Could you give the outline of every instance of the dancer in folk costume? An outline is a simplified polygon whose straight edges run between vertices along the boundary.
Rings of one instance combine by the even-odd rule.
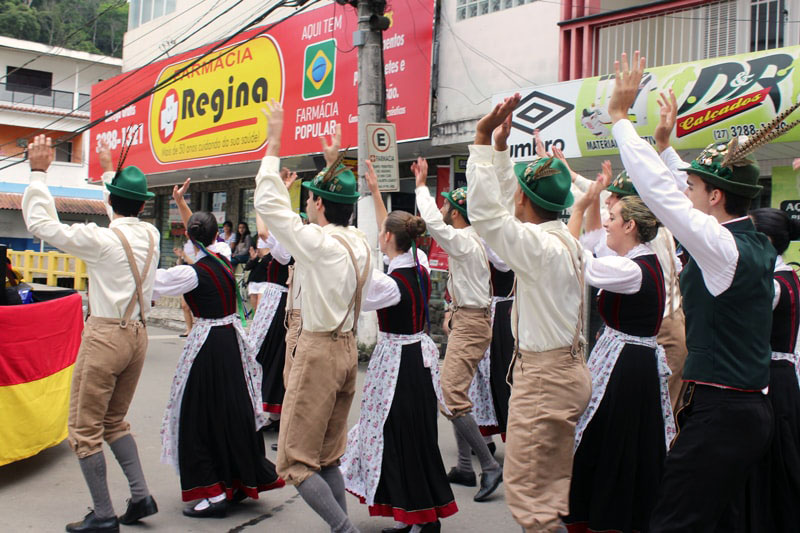
[[[659,222],[636,195],[629,195],[614,203],[604,225],[607,247],[615,254],[595,258],[587,251],[584,264],[585,283],[600,289],[598,309],[606,325],[590,356],[588,365],[592,378],[592,397],[576,428],[573,470],[570,492],[570,514],[564,519],[570,531],[611,531],[630,532],[647,530],[669,444],[676,434],[668,387],[670,371],[664,351],[656,339],[663,316],[665,296],[665,282],[657,256],[648,244],[656,237]],[[592,209],[599,216],[599,193],[607,186],[601,176],[589,191],[574,205],[568,227],[575,238],[579,236],[585,209]]]
[[[296,486],[302,498],[334,531],[349,532],[356,530],[347,515],[344,482],[338,467],[347,439],[347,418],[354,394],[357,370],[357,354],[355,332],[361,305],[362,289],[370,282],[370,249],[363,233],[349,225],[358,195],[356,178],[341,162],[344,155],[338,155],[341,134],[339,126],[331,146],[322,141],[327,167],[311,181],[303,184],[310,191],[305,208],[313,224],[304,225],[292,209],[289,194],[279,175],[280,142],[283,125],[283,111],[279,103],[272,101],[268,113],[268,143],[266,153],[256,178],[255,208],[276,238],[292,255],[297,263],[295,273],[302,285],[302,328],[295,349],[282,409],[282,420],[278,440],[277,472],[288,482]]]
[[[772,409],[762,390],[768,387],[775,251],[764,234],[757,232],[747,214],[752,199],[763,189],[758,185],[759,167],[747,157],[759,146],[786,130],[777,128],[796,104],[749,138],[709,146],[685,170],[688,174],[686,195],[678,189],[672,172],[648,143],[641,139],[626,116],[637,91],[645,63],[636,51],[630,70],[625,54],[617,65],[614,88],[608,107],[615,124],[612,131],[624,165],[642,199],[663,224],[669,228],[691,257],[681,275],[681,289],[687,327],[686,336],[689,353],[684,366],[684,380],[689,381],[684,404],[677,416],[679,432],[669,452],[649,528],[651,532],[736,530],[747,474],[768,450],[773,424]]]
[[[259,237],[257,241],[256,249],[251,247],[249,251],[250,257],[249,261],[244,266],[244,271],[249,272],[247,279],[247,292],[250,302],[251,309],[257,309],[259,305],[266,288],[267,276],[267,268],[272,258],[265,241]]]
[[[161,429],[163,463],[174,465],[180,477],[183,501],[200,501],[183,509],[183,515],[194,517],[221,517],[227,514],[228,500],[239,501],[246,497],[257,498],[259,492],[284,486],[273,465],[265,456],[264,440],[257,430],[267,422],[261,403],[261,367],[254,359],[243,326],[244,318],[230,259],[230,248],[225,242],[217,242],[218,225],[214,216],[206,211],[192,214],[182,197],[189,185],[189,179],[173,195],[186,225],[188,236],[198,250],[198,260],[192,265],[183,265],[157,271],[154,295],[184,295],[196,319],[178,363]]]
[[[800,520],[800,405],[800,353],[798,349],[798,331],[800,327],[800,281],[793,268],[785,263],[781,255],[787,250],[790,242],[800,239],[800,223],[782,210],[771,208],[762,208],[749,212],[757,230],[767,235],[778,253],[774,273],[775,296],[773,302],[773,313],[771,343],[772,350],[768,398],[772,406],[774,417],[773,439],[770,450],[752,477],[750,526],[752,531],[789,532],[796,531]],[[754,507],[752,502],[759,504]]]
[[[439,532],[440,520],[458,511],[438,448],[437,404],[443,404],[439,378],[439,350],[425,331],[428,323],[428,302],[431,289],[427,259],[417,255],[415,239],[425,233],[425,221],[404,211],[395,211],[387,215],[377,185],[377,178],[368,160],[367,180],[375,200],[376,219],[380,228],[378,239],[381,251],[390,258],[387,274],[373,272],[363,306],[364,310],[378,310],[379,341],[372,355],[365,380],[359,422],[349,431],[347,447],[341,466],[346,488],[368,506],[370,515],[393,517],[398,523],[396,528],[382,530],[386,533],[409,532],[415,523],[422,532]]]
[[[93,223],[65,225],[59,221],[54,200],[46,184],[47,172],[56,154],[50,138],[39,134],[27,148],[31,169],[30,184],[25,190],[22,201],[22,211],[28,231],[44,241],[85,261],[91,288],[88,294],[90,313],[85,325],[72,379],[68,424],[68,442],[78,458],[94,507],[82,521],[68,524],[66,531],[112,533],[119,531],[119,523],[131,524],[158,511],[156,503],[150,494],[143,474],[136,443],[125,418],[143,367],[148,341],[145,320],[149,310],[159,252],[159,233],[155,227],[136,218],[147,200],[154,196],[147,188],[147,178],[137,167],[123,167],[126,149],[124,149],[115,173],[108,146],[100,144],[99,153],[110,223],[107,229]],[[115,515],[106,480],[106,464],[102,447],[105,439],[129,482],[131,493],[126,512],[118,519]]]
[[[446,407],[446,416],[452,420],[458,449],[458,466],[453,468],[448,475],[451,482],[471,486],[477,484],[472,470],[471,451],[477,455],[482,469],[480,488],[474,497],[474,501],[486,501],[502,481],[502,468],[492,455],[471,413],[473,406],[468,393],[478,365],[490,344],[491,338],[490,310],[491,298],[490,278],[486,248],[468,221],[466,187],[442,194],[447,200],[439,211],[427,187],[427,163],[423,159],[418,163],[422,168],[416,174],[416,204],[430,234],[449,256],[448,290],[452,299],[451,310],[451,328],[442,373],[442,386]]]
[[[581,323],[583,295],[582,268],[582,249],[558,217],[558,213],[572,204],[571,179],[567,167],[558,159],[546,158],[529,163],[520,163],[499,176],[493,163],[492,136],[494,131],[496,150],[506,151],[512,112],[521,99],[518,94],[505,100],[479,121],[467,168],[469,215],[478,233],[515,272],[517,283],[512,319],[518,349],[508,375],[512,380],[504,470],[506,500],[516,521],[527,531],[564,531],[559,517],[567,514],[575,427],[590,398],[591,382],[582,354]],[[514,215],[508,209],[508,197],[514,197]]]
[[[270,418],[270,423],[263,429],[277,431],[285,392],[284,377],[284,368],[286,356],[286,316],[290,268],[293,263],[290,256],[288,261],[278,260],[275,255],[285,257],[274,238],[270,240],[270,234],[265,223],[257,216],[256,218],[259,240],[264,242],[265,246],[276,245],[266,269],[266,284],[265,291],[249,331],[249,340],[256,353],[255,358],[263,368],[262,391],[263,408]],[[288,190],[298,175],[283,168],[282,175],[283,180]]]

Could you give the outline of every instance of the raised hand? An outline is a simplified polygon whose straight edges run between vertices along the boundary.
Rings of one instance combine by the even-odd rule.
[[[597,176],[597,181],[602,181],[604,190],[610,184],[613,178],[613,175],[611,163],[609,160],[604,160],[601,166],[602,170]]]
[[[251,246],[248,251],[249,251],[249,255],[250,259],[256,259],[257,257],[257,252],[255,248]]]
[[[614,87],[608,105],[608,113],[614,123],[628,117],[628,111],[634,102],[638,92],[640,83],[646,63],[645,57],[641,57],[638,50],[634,52],[632,64],[629,68],[627,54],[623,53],[620,61],[615,61],[614,65],[615,71],[615,80]]]
[[[539,129],[534,129],[534,136],[535,152],[538,157],[549,157],[549,155],[546,151],[543,141],[541,140],[540,131]]]
[[[793,170],[797,170],[800,169],[800,158],[795,158],[792,163]]]
[[[664,151],[670,144],[670,137],[675,125],[677,118],[677,101],[673,90],[669,88],[668,96],[661,92],[657,102],[660,108],[660,113],[659,122],[654,132],[654,136],[656,143],[656,147],[659,153]]]
[[[504,151],[508,148],[507,141],[510,135],[511,127],[512,114],[509,114],[503,122],[503,123],[495,128],[493,134],[494,148],[498,151]]]
[[[98,155],[99,162],[103,172],[115,171],[114,167],[111,153],[109,145],[104,140],[99,140],[96,148]]]
[[[426,186],[428,171],[428,165],[426,159],[419,157],[416,162],[412,163],[411,168],[415,175],[415,182],[417,188],[421,187]]]
[[[521,96],[517,93],[512,96],[505,98],[503,102],[496,104],[492,110],[486,115],[480,119],[476,127],[476,131],[475,144],[482,145],[486,145],[491,144],[491,137],[494,130],[505,122],[507,118],[513,111],[519,103]]]
[[[181,186],[175,185],[173,188],[172,195],[177,205],[184,201],[184,196],[189,188],[191,178],[187,178]]]
[[[32,143],[28,145],[28,155],[31,171],[42,171],[46,172],[55,157],[55,152],[52,143],[52,139],[43,134],[35,137]]]
[[[280,171],[280,176],[283,182],[287,189],[290,188],[297,178],[297,173],[291,170],[286,167],[282,167]]]
[[[366,182],[370,190],[374,194],[379,194],[378,181],[374,168],[372,161],[366,158],[365,163],[367,169],[365,175]],[[412,163],[412,170],[415,164],[416,163]]]
[[[268,144],[266,154],[272,156],[279,157],[281,138],[283,126],[283,112],[282,105],[273,98],[267,104],[267,108],[262,108],[261,111],[267,118],[267,140]]]
[[[321,136],[320,139],[324,158],[328,167],[334,163],[338,157],[341,144],[341,125],[337,123],[334,135],[330,136],[330,142],[326,141],[325,136]]]

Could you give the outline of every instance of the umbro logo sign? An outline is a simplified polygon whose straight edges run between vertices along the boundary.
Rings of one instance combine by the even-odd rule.
[[[543,130],[547,127],[555,122],[574,109],[574,105],[568,102],[553,97],[538,91],[533,91],[521,99],[518,105],[517,111],[512,119],[512,127],[531,135],[533,135],[535,129]]]

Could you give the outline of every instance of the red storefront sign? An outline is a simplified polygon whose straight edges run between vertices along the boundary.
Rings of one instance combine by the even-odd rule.
[[[434,239],[431,239],[431,244],[429,252],[429,264],[432,270],[448,271],[449,266],[448,255]],[[444,202],[447,201],[440,193],[450,191],[450,167],[439,166],[437,170],[436,203],[440,209]]]
[[[284,124],[281,153],[284,157],[320,152],[319,136],[331,134],[338,123],[342,126],[343,146],[357,146],[357,50],[352,43],[352,33],[358,28],[355,10],[332,4],[293,16],[260,36],[261,28],[251,30],[192,65],[193,61],[212,48],[212,44],[101,82],[92,87],[92,120],[99,119],[179,72],[174,82],[102,121],[90,131],[90,176],[96,180],[102,175],[95,151],[99,139],[109,143],[116,158],[127,138],[132,142],[126,163],[138,166],[147,174],[257,160],[263,156],[266,141],[267,121],[261,110],[271,98],[283,102]],[[423,0],[412,3],[394,3],[386,14],[393,23],[383,34],[388,119],[397,125],[398,142],[429,137],[431,94],[430,89],[434,0]]]

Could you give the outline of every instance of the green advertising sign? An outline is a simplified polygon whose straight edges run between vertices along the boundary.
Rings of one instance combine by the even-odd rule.
[[[646,69],[637,98],[629,111],[631,120],[642,137],[654,144],[652,136],[659,119],[657,100],[660,91],[674,90],[678,104],[678,118],[671,144],[677,149],[701,149],[714,142],[726,141],[735,136],[752,134],[762,125],[795,102],[800,94],[800,46],[779,49]],[[575,126],[578,143],[582,156],[603,156],[617,153],[616,144],[611,135],[611,120],[606,109],[613,86],[613,75],[583,79],[575,108]],[[800,127],[778,139],[783,142],[800,141]],[[793,114],[789,120],[798,118]]]
[[[786,211],[793,219],[800,219],[800,171],[795,171],[789,166],[777,166],[772,168],[772,178],[771,207],[780,209]],[[798,265],[792,265],[800,268],[800,241],[792,241],[784,254],[784,260],[788,263],[794,262]]]

